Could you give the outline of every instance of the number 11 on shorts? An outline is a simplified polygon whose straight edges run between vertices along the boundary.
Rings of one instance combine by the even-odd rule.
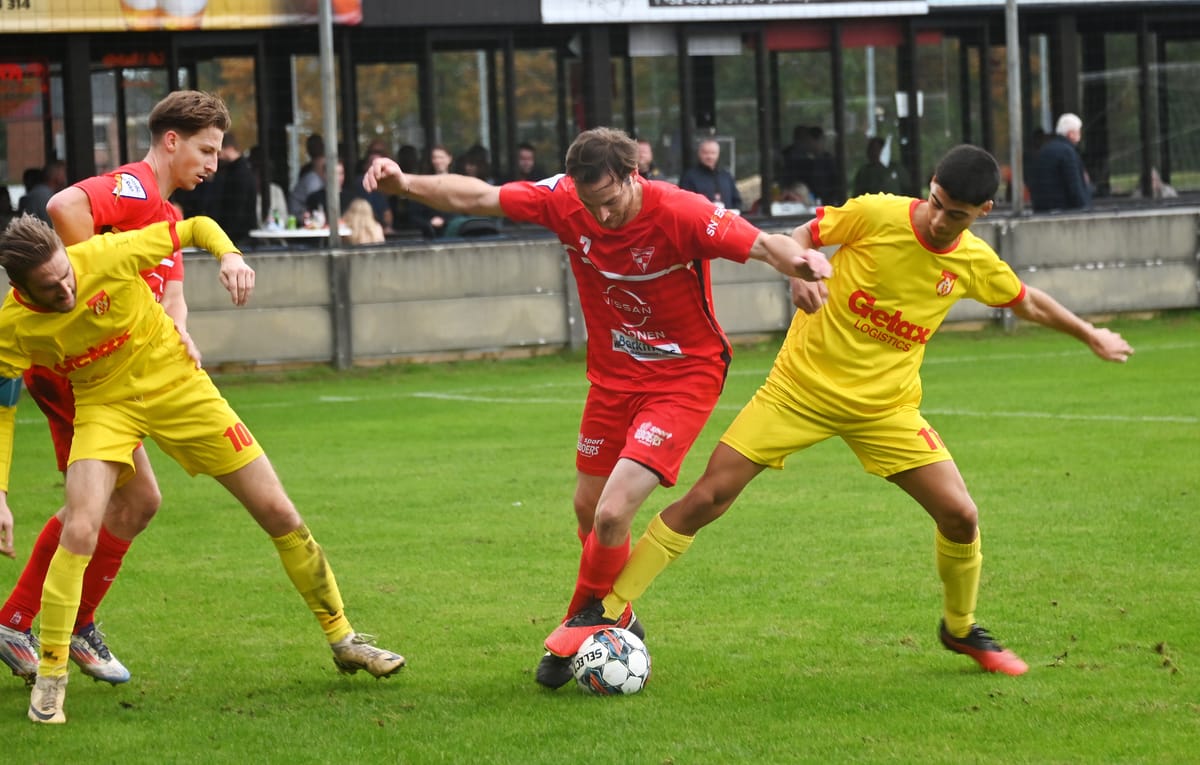
[[[918,435],[922,437],[931,451],[936,451],[940,448],[945,448],[945,445],[937,431],[931,428],[927,427],[918,431]]]

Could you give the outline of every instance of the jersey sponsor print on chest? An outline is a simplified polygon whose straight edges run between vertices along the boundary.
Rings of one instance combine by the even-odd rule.
[[[905,320],[901,308],[893,312],[875,308],[877,298],[864,290],[858,289],[850,295],[848,305],[851,313],[861,318],[855,320],[855,329],[882,343],[891,345],[902,351],[910,350],[913,341],[921,345],[926,344],[932,332],[930,328]]]

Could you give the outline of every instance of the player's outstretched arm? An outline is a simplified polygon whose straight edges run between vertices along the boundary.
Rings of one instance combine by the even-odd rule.
[[[768,234],[760,232],[750,251],[750,258],[764,261],[784,275],[814,282],[825,279],[832,275],[832,268],[826,256],[818,250],[803,247],[792,238],[781,234]]]
[[[220,261],[219,281],[231,295],[234,304],[240,306],[247,303],[253,291],[255,283],[255,273],[225,233],[213,219],[202,216],[197,216],[175,224],[182,244],[186,245],[190,243],[208,250]]]
[[[499,188],[480,179],[456,174],[418,175],[404,173],[395,161],[387,158],[375,158],[365,173],[363,179],[363,189],[370,193],[376,190],[414,200],[441,211],[473,215],[498,217],[504,214],[500,204]]]
[[[1117,333],[1104,328],[1098,328],[1085,321],[1064,307],[1046,292],[1027,285],[1025,298],[1012,306],[1013,313],[1021,318],[1073,336],[1088,345],[1097,356],[1105,360],[1124,363],[1135,350]]]

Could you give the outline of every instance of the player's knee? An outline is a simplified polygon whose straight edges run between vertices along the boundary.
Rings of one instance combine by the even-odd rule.
[[[953,540],[960,540],[967,544],[973,540],[977,532],[978,520],[978,509],[969,499],[946,509],[938,520],[938,524],[944,535]]]
[[[277,537],[291,532],[303,525],[303,520],[295,507],[284,495],[265,501],[258,502],[245,506],[259,525],[272,537]]]
[[[637,507],[627,508],[614,505],[602,505],[595,512],[594,520],[595,532],[601,543],[607,546],[614,546],[622,543],[625,538],[630,532],[632,518],[636,513]]]
[[[136,486],[127,486],[121,491],[113,495],[103,523],[111,532],[124,539],[131,539],[146,528],[157,512],[162,503],[162,496],[155,482]]]

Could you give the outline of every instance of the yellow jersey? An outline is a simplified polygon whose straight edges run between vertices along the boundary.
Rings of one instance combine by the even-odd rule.
[[[920,368],[927,344],[955,302],[966,297],[1000,308],[1021,301],[1025,287],[988,244],[966,230],[950,248],[940,252],[921,240],[914,224],[914,213],[925,201],[886,194],[873,194],[853,198],[840,207],[823,207],[807,225],[815,247],[840,245],[831,260],[835,271],[828,281],[828,302],[815,314],[796,312],[771,374],[797,398],[835,414],[852,417],[870,417],[902,405],[918,406],[921,399]]]
[[[136,231],[98,235],[65,249],[76,279],[76,307],[63,314],[30,304],[14,289],[10,289],[0,309],[0,378],[17,378],[33,364],[43,365],[70,379],[78,405],[108,403],[161,392],[193,371],[194,365],[173,322],[155,299],[141,272],[158,264],[164,255],[188,246],[204,247],[218,257],[238,250],[211,218],[197,217],[175,223],[161,222]],[[0,417],[0,488],[5,490],[11,461],[12,417]]]

